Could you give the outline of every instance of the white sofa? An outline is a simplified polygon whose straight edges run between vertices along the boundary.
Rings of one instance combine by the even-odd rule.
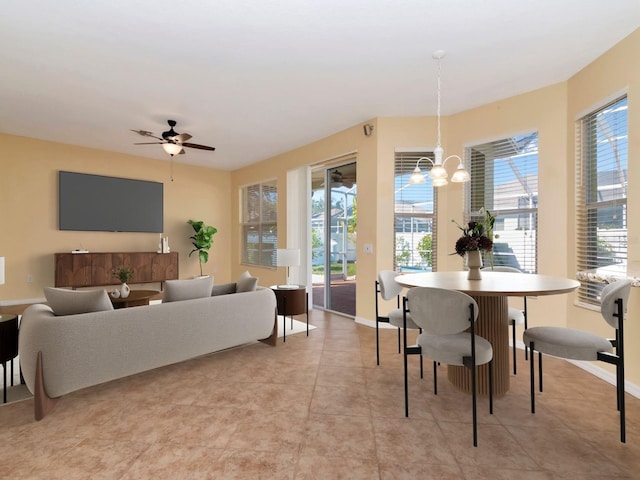
[[[275,321],[276,299],[272,289],[258,287],[253,291],[218,295],[139,307],[56,316],[50,306],[41,304],[33,305],[26,309],[21,320],[19,340],[20,363],[26,385],[35,397],[35,415],[37,420],[43,418],[53,407],[58,397],[80,389],[236,346],[259,340],[276,345],[277,325]]]

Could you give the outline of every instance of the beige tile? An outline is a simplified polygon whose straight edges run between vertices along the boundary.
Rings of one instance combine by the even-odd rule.
[[[311,415],[307,423],[308,427],[301,451],[303,455],[326,457],[344,457],[375,461],[376,457],[375,442],[370,418],[357,416],[323,415]]]
[[[369,480],[378,478],[379,475],[377,463],[372,460],[355,458],[335,457],[329,456],[325,457],[314,455],[301,454],[299,458],[295,476],[295,480],[318,480],[322,479],[341,480]]]
[[[418,460],[423,464],[456,465],[456,460],[443,435],[435,421],[431,420],[408,418],[399,419],[393,418],[373,418],[374,435],[376,441],[377,457],[380,462],[387,464],[397,463],[399,459],[409,458]]]
[[[316,385],[311,403],[310,412],[313,414],[336,415],[342,415],[369,416],[370,412],[367,396],[367,390],[364,384],[354,384],[350,386],[334,386]]]
[[[408,357],[410,418],[404,416],[403,355],[398,355],[395,330],[381,331],[381,365],[376,365],[374,330],[343,317],[316,310],[310,314],[310,322],[318,327],[307,335],[294,335],[274,348],[258,342],[121,379],[64,396],[50,415],[38,423],[33,420],[33,399],[0,406],[0,476],[4,478],[47,479],[64,478],[139,478],[394,479],[413,478],[518,480],[636,478],[640,469],[640,400],[627,394],[627,444],[619,443],[614,388],[563,360],[544,357],[545,392],[536,394],[536,415],[529,411],[529,369],[522,350],[518,351],[518,376],[511,375],[511,392],[495,400],[495,415],[489,415],[487,398],[479,398],[479,448],[472,447],[471,398],[448,383],[445,366],[438,367],[438,396],[433,393],[432,362],[425,361],[424,378],[420,378],[418,356]]]

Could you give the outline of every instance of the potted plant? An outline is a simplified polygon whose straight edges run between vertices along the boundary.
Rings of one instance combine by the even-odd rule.
[[[208,262],[209,255],[208,252],[213,243],[213,235],[218,232],[215,227],[204,225],[204,221],[197,221],[189,220],[188,222],[193,228],[195,232],[194,236],[189,237],[192,241],[194,248],[189,254],[189,258],[193,253],[198,252],[198,256],[200,268],[200,275],[203,276],[202,269],[202,265]]]
[[[120,298],[128,298],[130,291],[130,287],[126,284],[133,276],[133,270],[129,267],[121,266],[113,270],[113,275],[119,279],[122,284],[120,291]]]

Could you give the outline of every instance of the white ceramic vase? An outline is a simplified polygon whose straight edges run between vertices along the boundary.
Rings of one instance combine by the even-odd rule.
[[[481,269],[483,265],[481,251],[479,250],[474,250],[466,252],[468,272],[467,280],[481,280]]]
[[[126,298],[129,296],[130,292],[130,288],[126,283],[122,283],[120,290],[120,298]]]

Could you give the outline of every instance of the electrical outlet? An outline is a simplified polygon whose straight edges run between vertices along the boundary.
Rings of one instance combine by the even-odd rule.
[[[33,278],[32,274],[28,274],[27,277],[27,283],[32,284],[33,282]]]

